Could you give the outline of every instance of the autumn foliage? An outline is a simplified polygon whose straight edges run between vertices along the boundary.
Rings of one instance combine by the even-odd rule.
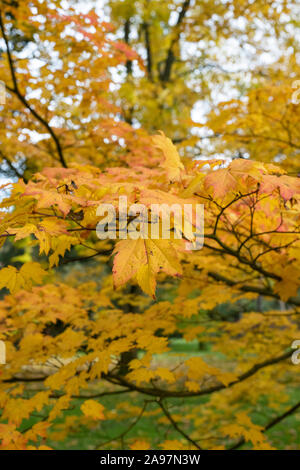
[[[3,174],[9,179],[1,187],[0,237],[3,256],[11,249],[11,257],[0,265],[0,339],[6,343],[7,365],[0,365],[0,449],[57,449],[76,428],[84,427],[86,434],[101,436],[95,448],[156,449],[196,449],[277,448],[267,431],[299,410],[299,366],[292,362],[292,343],[299,338],[300,224],[299,105],[292,101],[293,83],[298,73],[293,17],[297,2],[234,1],[108,1],[109,22],[96,8],[81,14],[75,5],[63,10],[60,1],[1,1],[1,78],[6,86],[6,103],[0,107],[0,155]],[[119,196],[126,196],[129,204],[144,204],[151,220],[151,204],[204,205],[204,247],[200,250],[187,250],[187,242],[193,242],[193,233],[175,238],[176,220],[172,218],[171,239],[123,239],[120,233]],[[225,71],[217,48],[229,55],[228,42],[232,37],[245,40],[258,54],[263,54],[261,42],[252,31],[256,20],[262,34],[280,46],[275,64],[254,63],[247,73]],[[117,238],[100,240],[96,234],[99,204],[113,204],[117,214]],[[171,349],[176,337],[190,344],[198,342],[205,352],[182,354]],[[216,100],[215,92],[220,83],[236,94],[226,101]],[[192,111],[199,101],[208,111],[204,121],[198,122]],[[151,418],[156,427],[155,437],[143,432],[140,423]],[[120,431],[112,436],[108,429],[111,422],[120,423]],[[264,405],[271,411],[268,417],[256,418]],[[299,442],[289,442],[289,448],[299,449]]]

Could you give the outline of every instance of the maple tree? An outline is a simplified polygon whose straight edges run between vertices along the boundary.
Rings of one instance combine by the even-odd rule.
[[[234,1],[108,1],[110,22],[92,9],[83,15],[74,5],[63,10],[60,1],[1,1],[0,25],[3,47],[0,64],[1,78],[6,84],[6,104],[1,106],[0,149],[2,171],[12,179],[0,189],[7,193],[1,205],[1,249],[11,245],[20,250],[0,271],[0,288],[5,289],[0,305],[0,339],[6,342],[7,366],[1,366],[0,389],[1,416],[0,431],[1,449],[52,449],[82,425],[91,435],[100,430],[101,439],[95,448],[166,449],[239,449],[246,444],[257,450],[275,448],[266,432],[300,409],[300,401],[291,401],[290,392],[299,390],[299,372],[291,360],[293,340],[299,339],[300,180],[297,176],[299,147],[299,105],[292,103],[293,81],[299,70],[295,57],[297,42],[293,17],[297,2]],[[129,204],[142,204],[152,221],[151,204],[204,205],[204,244],[201,250],[186,249],[193,242],[195,223],[177,239],[178,220],[171,218],[170,238],[123,238],[119,197],[126,197]],[[227,48],[233,36],[262,54],[261,40],[270,37],[294,59],[287,64],[282,53],[277,66],[256,64],[245,78],[224,72],[222,61],[235,54]],[[112,204],[117,215],[116,239],[97,237],[98,207],[102,204]],[[176,336],[190,342],[196,339],[211,352],[183,356],[172,351],[172,339]],[[134,432],[141,421],[152,416],[157,423],[158,435],[154,438]],[[220,82],[238,93],[238,98],[217,103],[213,92]],[[205,123],[196,122],[192,112],[198,101],[209,108]],[[271,411],[270,419],[257,422],[255,414],[263,398]],[[240,308],[238,316],[217,315],[218,308],[228,305]],[[104,423],[122,422],[124,430],[111,437]],[[256,38],[254,21],[269,25]],[[79,401],[79,413],[71,412]],[[125,228],[133,221],[125,219]]]

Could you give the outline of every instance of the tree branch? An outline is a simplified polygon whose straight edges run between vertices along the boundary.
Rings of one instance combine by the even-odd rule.
[[[107,441],[106,441],[99,445],[95,448],[96,450],[114,441],[124,438],[124,436],[130,432],[138,423],[142,417],[146,409],[149,402],[145,400],[142,408],[141,411],[135,420],[121,433],[117,436]]]
[[[28,181],[14,166],[8,157],[5,156],[1,150],[0,151],[0,155],[5,162],[6,162],[9,167],[11,171],[13,171],[18,178],[23,178],[24,182],[27,183]]]
[[[146,21],[143,25],[143,27],[145,35],[145,43],[147,55],[147,70],[150,81],[152,78],[152,56],[151,43],[150,36],[149,25]]]
[[[104,373],[103,378],[116,385],[122,385],[130,389],[138,391],[147,395],[154,396],[162,398],[173,397],[185,398],[208,395],[221,390],[229,388],[247,379],[254,375],[260,370],[271,365],[273,365],[287,359],[292,355],[290,350],[276,357],[268,359],[253,366],[247,371],[239,376],[233,381],[226,385],[222,383],[198,391],[192,392],[185,391],[167,390],[155,388],[150,388],[142,387],[130,382],[124,377],[105,374]]]
[[[124,39],[126,44],[129,45],[130,29],[131,24],[130,23],[130,19],[128,19],[125,21],[124,30]],[[132,62],[131,60],[127,60],[126,62],[126,66],[127,74],[130,75],[132,74]]]
[[[164,405],[162,400],[158,400],[157,402],[160,407],[165,415],[172,425],[175,430],[180,434],[189,442],[194,445],[197,449],[202,450],[202,448],[198,445],[196,441],[195,441],[191,438],[181,429],[167,409]]]
[[[166,82],[170,79],[173,64],[175,60],[175,57],[173,49],[180,37],[180,31],[178,31],[175,37],[172,39],[171,44],[169,48],[167,53],[167,57],[164,64],[164,68],[160,76],[161,81]],[[191,2],[191,0],[185,0],[180,11],[177,22],[174,29],[178,29],[187,13],[189,7]]]
[[[207,275],[215,280],[222,282],[231,287],[237,286],[239,290],[247,293],[250,292],[256,293],[263,296],[270,297],[280,300],[280,296],[269,289],[260,287],[247,285],[243,285],[239,286],[240,283],[227,278],[220,274],[215,272],[209,271]],[[300,307],[300,298],[296,297],[292,297],[286,302]]]
[[[59,140],[54,131],[47,121],[41,116],[38,113],[28,102],[21,92],[19,88],[15,70],[13,60],[11,54],[9,43],[5,30],[4,25],[2,18],[2,14],[0,11],[0,27],[4,41],[6,46],[6,50],[8,57],[9,65],[11,73],[13,84],[13,89],[6,85],[6,88],[17,96],[22,103],[39,122],[46,128],[53,139],[61,163],[64,168],[68,168],[66,162],[64,158],[62,148]]]
[[[287,417],[291,415],[295,412],[300,408],[300,400],[297,404],[291,407],[283,413],[281,415],[277,416],[270,421],[264,428],[262,432],[264,433],[283,420]],[[246,442],[244,438],[241,438],[239,441],[229,448],[229,450],[236,450],[242,446]]]

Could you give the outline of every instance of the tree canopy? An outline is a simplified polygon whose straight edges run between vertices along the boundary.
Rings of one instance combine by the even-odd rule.
[[[300,410],[299,367],[292,359],[294,341],[299,340],[300,220],[300,139],[298,91],[299,57],[298,5],[295,1],[207,0],[109,0],[101,6],[91,1],[88,9],[73,1],[1,0],[0,76],[6,88],[6,102],[0,106],[0,168],[3,179],[1,208],[0,339],[6,343],[7,364],[0,369],[0,449],[57,449],[74,430],[82,427],[87,434],[101,436],[94,448],[157,449],[278,449],[267,431]],[[129,204],[144,205],[149,223],[153,218],[153,204],[175,205],[184,211],[186,205],[204,205],[204,242],[201,250],[186,249],[194,241],[195,221],[178,238],[178,219],[171,217],[170,238],[123,238],[124,215],[119,206],[120,197],[126,197]],[[100,219],[96,209],[102,204],[112,204],[117,215],[116,236],[99,239],[96,229]],[[183,355],[172,347],[177,337],[187,344],[198,344],[202,350]],[[152,418],[156,432],[152,436],[139,424]],[[113,422],[121,423],[119,432],[111,436],[109,426]],[[270,417],[257,418],[263,406],[270,408]],[[129,214],[125,221],[125,229],[136,220]],[[291,442],[290,448],[299,448],[299,442]],[[160,213],[159,225],[167,213]]]

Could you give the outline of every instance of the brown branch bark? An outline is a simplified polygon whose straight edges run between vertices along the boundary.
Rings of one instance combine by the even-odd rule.
[[[6,86],[7,89],[18,97],[21,102],[30,112],[47,130],[51,136],[55,144],[59,159],[63,167],[67,169],[67,165],[64,157],[62,148],[59,140],[57,136],[52,128],[49,124],[29,103],[20,91],[15,70],[8,39],[6,34],[1,12],[0,13],[0,27],[2,34],[6,47],[6,53],[7,51],[9,65],[13,83],[13,88]]]
[[[145,35],[145,44],[147,56],[147,68],[148,76],[152,81],[152,58],[151,41],[150,36],[149,25],[146,21],[143,25],[143,27]]]
[[[125,21],[124,30],[124,40],[127,45],[129,45],[130,29],[131,25],[130,23],[130,19],[128,19]],[[127,60],[126,62],[126,66],[127,74],[130,75],[132,74],[132,62],[131,60]]]
[[[222,282],[229,286],[233,287],[237,286],[239,290],[246,293],[256,293],[263,296],[270,297],[280,300],[280,296],[269,289],[265,288],[261,288],[256,286],[244,285],[239,286],[240,283],[234,281],[220,274],[215,272],[209,271],[207,275],[215,280]],[[296,306],[300,306],[300,298],[296,297],[291,297],[287,302],[288,304],[292,304]]]
[[[278,363],[291,357],[291,352],[290,350],[274,358],[270,358],[251,367],[249,370],[237,377],[238,378],[227,385],[227,386],[221,383],[198,391],[192,392],[185,391],[167,390],[155,388],[150,388],[142,387],[130,382],[125,377],[111,375],[107,374],[102,377],[114,385],[120,385],[147,395],[154,396],[162,398],[173,397],[185,398],[208,395],[213,393],[233,386],[247,379],[254,375],[260,370],[264,368]]]
[[[171,42],[171,44],[168,50],[166,59],[165,61],[163,70],[160,76],[161,81],[165,82],[169,81],[171,74],[173,64],[175,60],[174,48],[180,37],[180,31],[176,31],[178,32]],[[178,30],[180,26],[183,21],[190,6],[191,0],[185,0],[183,3],[181,10],[179,14],[177,22],[175,26],[175,30],[177,29]]]

